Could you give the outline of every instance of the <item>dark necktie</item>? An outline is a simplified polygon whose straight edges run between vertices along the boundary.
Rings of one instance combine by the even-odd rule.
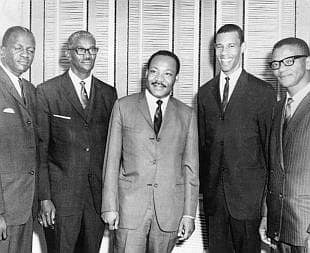
[[[223,94],[222,107],[222,111],[224,112],[228,103],[229,86],[229,80],[231,79],[227,76],[228,77],[225,77],[226,82],[225,83]]]
[[[158,134],[161,126],[162,120],[162,115],[161,104],[164,103],[160,100],[157,100],[158,107],[156,109],[154,117],[154,130],[157,137]]]
[[[85,86],[85,82],[83,81],[80,82],[81,88],[80,94],[81,98],[81,103],[83,108],[85,109],[88,103],[88,99],[87,92]]]
[[[19,85],[21,90],[21,97],[24,104],[26,105],[26,100],[24,92],[24,87],[23,82],[21,78],[18,78]]]
[[[285,109],[285,116],[283,124],[283,129],[282,131],[284,136],[284,134],[287,128],[288,123],[291,117],[291,105],[293,101],[294,100],[290,97],[289,97],[286,104]]]

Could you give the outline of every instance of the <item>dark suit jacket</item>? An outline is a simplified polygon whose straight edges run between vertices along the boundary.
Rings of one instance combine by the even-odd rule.
[[[39,196],[40,200],[46,200],[51,199],[55,206],[58,214],[67,215],[74,214],[81,211],[85,197],[86,187],[90,186],[96,211],[100,214],[101,204],[102,170],[106,139],[110,115],[116,96],[116,89],[102,82],[93,76],[92,81],[89,105],[83,109],[68,73],[67,72],[38,86],[37,90],[38,104],[38,115],[40,159]]]
[[[199,127],[200,151],[200,168],[202,189],[203,193],[205,210],[207,214],[212,215],[216,209],[216,196],[220,177],[222,177],[226,200],[229,211],[232,216],[237,219],[252,219],[260,217],[260,209],[266,182],[266,162],[265,151],[270,129],[273,105],[275,101],[275,93],[269,84],[249,74],[243,70],[240,76],[224,113],[221,112],[221,103],[219,91],[219,75],[200,88],[198,93]]]
[[[35,111],[35,89],[31,83],[23,79],[26,101],[25,105],[10,79],[0,66],[0,159],[0,214],[4,215],[8,225],[17,225],[24,224],[29,219],[33,205],[36,201],[35,195],[37,168],[36,132]],[[36,216],[36,207],[33,213]]]
[[[196,216],[199,183],[198,178],[198,143],[197,122],[194,110],[171,96],[169,100],[160,130],[157,139],[153,129],[153,124],[144,92],[119,99],[114,106],[111,118],[104,166],[105,170],[104,179],[102,211],[118,211],[120,219],[119,227],[124,228],[135,229],[140,225],[147,210],[149,201],[149,191],[153,189],[155,210],[157,220],[161,229],[165,231],[176,231],[183,215]]]
[[[292,245],[304,246],[305,242],[305,238],[309,235],[306,231],[310,232],[310,152],[310,92],[299,105],[289,122],[282,140],[282,128],[284,117],[284,99],[276,105],[274,113],[274,118],[271,136],[269,161],[270,169],[269,182],[267,195],[268,233],[270,237]]]

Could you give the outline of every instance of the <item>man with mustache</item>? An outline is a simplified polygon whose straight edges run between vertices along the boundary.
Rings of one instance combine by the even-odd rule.
[[[98,253],[104,230],[104,224],[100,218],[101,204],[102,170],[109,118],[116,96],[116,89],[104,83],[92,75],[92,70],[94,66],[98,50],[94,36],[86,31],[78,31],[70,35],[67,46],[66,55],[71,63],[68,71],[38,86],[37,90],[38,104],[39,145],[40,157],[39,197],[41,205],[39,220],[43,226],[53,228],[51,236],[47,237],[49,252],[62,253],[84,252],[91,253]]]
[[[109,224],[109,229],[115,229],[116,238],[114,247],[115,253],[164,253],[171,252],[178,238],[182,240],[188,239],[194,230],[194,223],[198,198],[198,143],[197,124],[194,111],[188,106],[171,96],[172,89],[178,77],[180,66],[179,58],[170,51],[161,50],[153,54],[148,61],[146,75],[146,90],[117,100],[114,106],[111,118],[104,165],[102,207],[102,219]]]
[[[267,177],[266,158],[265,151],[268,143],[273,105],[275,101],[275,93],[269,84],[253,76],[242,69],[242,57],[245,47],[243,31],[236,24],[226,24],[219,29],[215,36],[215,50],[217,59],[221,69],[218,75],[200,88],[198,93],[200,156],[200,170],[205,214],[209,219],[209,253],[216,253],[250,253],[260,252],[260,240],[257,232],[260,222],[261,208]]]
[[[31,31],[26,28],[19,26],[15,26],[7,29],[3,36],[0,52],[0,134],[0,253],[18,253],[23,252],[28,253],[32,252],[33,217],[36,217],[37,207],[36,188],[38,159],[37,152],[36,123],[35,117],[36,111],[35,87],[20,75],[24,73],[30,68],[35,54],[35,38]]]

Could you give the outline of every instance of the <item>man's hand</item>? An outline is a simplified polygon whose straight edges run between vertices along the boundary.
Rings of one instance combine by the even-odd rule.
[[[106,212],[102,212],[101,217],[105,223],[107,223],[109,226],[109,230],[113,230],[118,229],[119,220],[119,216],[118,212],[112,211],[108,211]]]
[[[0,241],[3,240],[5,240],[7,237],[7,225],[5,220],[3,216],[4,215],[0,215]]]
[[[308,233],[308,237],[307,235],[305,242],[305,246],[306,250],[305,253],[310,253],[310,236]]]
[[[194,232],[195,228],[195,224],[194,219],[193,219],[189,217],[182,217],[181,221],[179,226],[178,233],[179,240],[187,240],[191,235]]]
[[[276,249],[276,245],[272,243],[270,238],[267,237],[267,217],[262,217],[261,222],[259,228],[259,234],[262,242],[263,242],[269,246],[270,247],[274,249]]]
[[[41,207],[40,210],[38,217],[38,219],[39,223],[45,227],[49,227],[53,228],[55,223],[55,218],[56,210],[54,205],[52,201],[50,200],[44,200],[40,202]]]

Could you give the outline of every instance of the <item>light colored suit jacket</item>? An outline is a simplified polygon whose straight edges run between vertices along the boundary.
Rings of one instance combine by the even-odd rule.
[[[308,233],[310,222],[310,92],[299,105],[293,116],[290,120],[282,140],[282,130],[285,100],[280,101],[276,106],[273,127],[271,135],[270,154],[270,172],[267,196],[268,219],[268,230],[269,236],[275,239],[294,245],[304,246],[305,240]]]
[[[30,83],[23,79],[24,85],[24,91],[27,107],[23,102],[21,98],[10,79],[0,66],[0,212],[5,218],[8,225],[17,225],[24,224],[30,217],[35,197],[35,188],[37,165],[36,133],[35,110],[35,89]]]
[[[191,108],[171,96],[169,100],[158,137],[156,138],[146,99],[145,93],[139,93],[122,98],[115,102],[110,121],[106,152],[105,154],[102,211],[119,211],[121,228],[135,229],[139,226],[146,212],[148,201],[148,185],[153,185],[155,210],[160,228],[166,231],[176,231],[182,215],[190,215],[195,217],[198,198],[199,183],[198,176],[198,142],[196,116]]]

